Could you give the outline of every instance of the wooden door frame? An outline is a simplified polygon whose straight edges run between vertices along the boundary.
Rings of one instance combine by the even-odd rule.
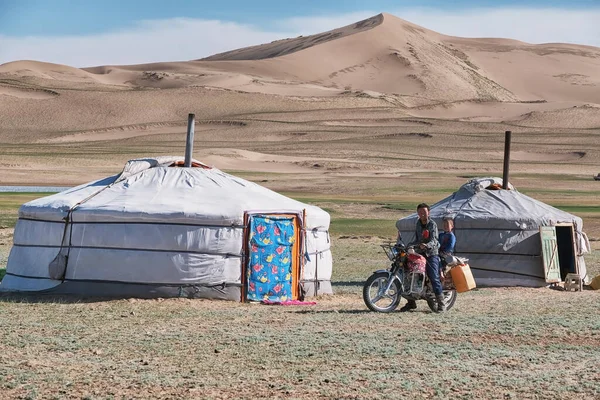
[[[575,224],[573,223],[558,223],[553,226],[556,227],[567,227],[567,226],[571,228],[571,242],[573,253],[574,260],[575,264],[575,273],[578,274],[580,270],[579,265],[579,258],[577,255],[577,247],[575,231]]]

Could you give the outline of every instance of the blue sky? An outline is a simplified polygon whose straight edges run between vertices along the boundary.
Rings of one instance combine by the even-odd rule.
[[[262,1],[224,0],[219,1],[155,0],[104,0],[100,1],[74,0],[0,0],[0,63],[25,59],[53,62],[80,67],[97,65],[122,64],[196,59],[220,52],[288,37],[312,34],[346,25],[382,12],[386,12],[444,34],[469,37],[497,37],[512,38],[532,43],[563,42],[600,46],[600,0],[528,0],[431,1],[425,0],[364,0],[329,1],[321,0],[285,1],[266,0]]]

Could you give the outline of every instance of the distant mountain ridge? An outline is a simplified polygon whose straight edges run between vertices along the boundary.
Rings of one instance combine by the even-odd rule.
[[[510,39],[462,38],[443,35],[388,14],[383,13],[347,26],[319,34],[275,41],[270,43],[220,53],[200,60],[119,66],[101,66],[81,69],[60,65],[30,61],[20,61],[0,65],[0,84],[7,88],[3,93],[12,96],[26,96],[39,89],[55,91],[66,86],[80,90],[174,89],[197,86],[227,90],[287,96],[367,96],[385,99],[396,106],[405,108],[430,107],[459,102],[556,102],[600,104],[600,48],[567,44],[550,44],[534,45]]]
[[[346,36],[373,28],[382,23],[384,18],[383,14],[379,14],[373,17],[360,21],[348,26],[313,35],[274,41],[270,43],[247,47],[217,54],[197,60],[200,61],[239,60],[255,60],[271,58],[282,56],[292,53],[320,44]]]

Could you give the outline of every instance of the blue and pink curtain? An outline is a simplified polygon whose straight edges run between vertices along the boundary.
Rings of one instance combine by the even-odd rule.
[[[295,241],[294,218],[290,217],[260,216],[253,216],[250,221],[249,260],[247,272],[247,299],[254,301],[281,301],[292,300],[292,247]]]

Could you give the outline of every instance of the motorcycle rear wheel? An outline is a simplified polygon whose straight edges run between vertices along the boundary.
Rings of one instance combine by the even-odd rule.
[[[401,295],[401,287],[398,280],[394,281],[387,293],[382,293],[388,285],[389,281],[389,274],[386,272],[377,272],[368,278],[363,287],[363,299],[366,305],[371,311],[385,313],[393,312],[398,306],[402,298]]]
[[[449,311],[454,305],[456,301],[457,297],[457,293],[455,289],[450,289],[448,290],[443,290],[444,302],[446,306],[446,311]],[[432,311],[437,312],[437,300],[434,298],[428,298],[427,303],[429,307]]]

